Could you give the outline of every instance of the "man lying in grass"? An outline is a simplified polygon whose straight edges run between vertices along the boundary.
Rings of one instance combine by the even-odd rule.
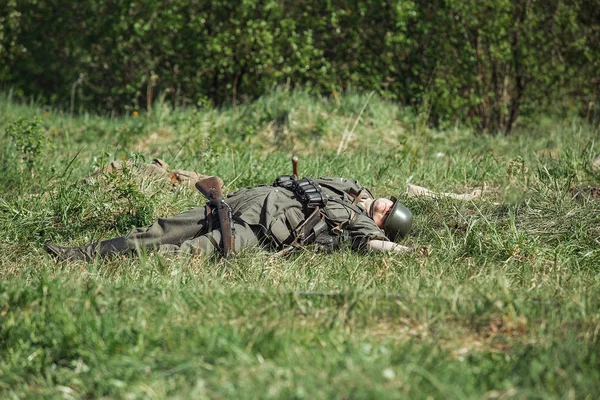
[[[396,244],[395,240],[405,237],[409,233],[412,223],[412,213],[395,198],[375,198],[368,189],[353,181],[342,178],[299,179],[293,175],[279,177],[273,184],[241,189],[227,196],[224,202],[231,214],[230,222],[233,229],[233,251],[237,252],[252,246],[259,246],[273,250],[286,252],[296,248],[312,245],[321,250],[334,250],[341,242],[349,242],[354,250],[366,250],[392,252],[413,252],[412,248]],[[91,260],[98,257],[152,250],[177,254],[205,255],[227,252],[226,243],[227,233],[223,234],[219,217],[214,206],[207,205],[167,218],[160,218],[148,227],[134,229],[125,236],[73,248],[47,244],[44,249],[57,260]]]

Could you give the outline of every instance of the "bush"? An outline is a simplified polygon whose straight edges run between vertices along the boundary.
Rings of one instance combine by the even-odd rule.
[[[32,174],[42,155],[48,144],[47,138],[44,137],[44,131],[40,119],[36,117],[32,119],[20,118],[7,125],[6,133],[16,151],[15,157],[18,162],[23,163]],[[5,166],[5,170],[9,168],[9,166]]]
[[[141,2],[118,0],[71,1],[65,0],[8,0],[8,6],[0,11],[0,77],[4,86],[17,88],[19,93],[68,107],[120,112],[145,109],[150,114],[155,101],[168,101],[176,105],[208,106],[237,103],[260,96],[278,85],[300,85],[334,98],[341,89],[370,90],[418,110],[433,125],[471,121],[483,131],[509,133],[520,115],[534,113],[567,97],[577,100],[576,107],[589,117],[598,99],[600,59],[599,1],[551,0],[539,3],[529,0],[436,0],[388,1],[350,0],[342,4],[325,1],[284,2],[277,0],[244,0],[236,2],[221,0],[148,0]]]

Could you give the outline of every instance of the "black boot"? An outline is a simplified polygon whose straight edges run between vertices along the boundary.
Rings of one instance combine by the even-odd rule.
[[[75,260],[76,261],[90,261],[91,257],[87,254],[80,248],[75,248],[59,246],[51,243],[44,244],[45,251],[53,258],[58,262],[59,261]]]
[[[97,255],[101,257],[112,256],[127,253],[131,253],[134,249],[130,249],[126,240],[125,237],[118,237],[112,239],[100,241],[81,248],[83,252],[90,255],[94,257]]]
[[[44,244],[44,249],[57,261],[65,261],[69,260],[82,261],[92,261],[96,256],[103,257],[126,253],[130,251],[130,250],[124,237],[118,237],[118,238],[102,241],[79,247],[66,247],[60,246],[50,243]]]

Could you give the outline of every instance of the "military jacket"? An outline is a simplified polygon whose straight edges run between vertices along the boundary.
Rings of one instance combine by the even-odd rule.
[[[296,199],[293,192],[285,188],[272,186],[258,186],[239,190],[227,196],[227,202],[232,209],[234,220],[242,221],[250,225],[259,226],[264,235],[273,241],[275,245],[280,246],[291,243],[294,238],[294,231],[306,218],[307,211],[302,203]],[[370,240],[388,240],[383,232],[367,214],[366,211],[357,206],[351,206],[354,199],[351,193],[356,195],[362,188],[358,183],[341,178],[320,178],[314,180],[320,184],[324,193],[331,199],[322,210],[329,228],[343,234],[344,238],[350,240],[354,249],[360,249]]]

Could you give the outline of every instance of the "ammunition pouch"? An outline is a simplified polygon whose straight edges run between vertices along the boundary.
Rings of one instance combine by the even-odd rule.
[[[328,236],[329,226],[321,210],[327,205],[328,199],[319,184],[310,178],[297,179],[295,175],[284,175],[278,177],[272,185],[276,187],[281,187],[292,192],[295,198],[304,205],[306,218],[294,231],[295,238],[291,246],[296,247],[314,243],[321,237]]]
[[[276,179],[273,184],[273,186],[279,187],[283,187],[287,188],[289,185],[291,188],[292,182],[293,182],[298,180],[296,176],[297,175],[281,175],[276,178]]]
[[[281,187],[289,190],[293,192],[297,200],[301,202],[308,209],[314,209],[318,207],[325,207],[327,204],[327,196],[324,194],[320,185],[310,178],[297,179],[295,175],[287,176],[284,175],[277,178],[273,184],[273,186]]]

